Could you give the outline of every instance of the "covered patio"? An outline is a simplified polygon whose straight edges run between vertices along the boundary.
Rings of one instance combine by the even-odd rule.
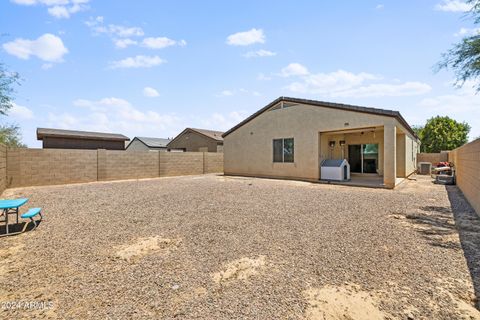
[[[366,127],[332,131],[325,132],[321,132],[319,137],[320,143],[320,161],[319,166],[325,159],[346,159],[350,166],[350,179],[341,181],[335,181],[322,179],[320,170],[320,182],[325,183],[355,186],[382,188],[393,188],[400,183],[407,177],[407,173],[413,172],[415,168],[409,168],[413,165],[408,165],[411,161],[406,161],[407,156],[412,157],[412,161],[415,162],[416,152],[413,145],[407,143],[406,133],[403,128],[399,127],[392,123],[390,125]]]

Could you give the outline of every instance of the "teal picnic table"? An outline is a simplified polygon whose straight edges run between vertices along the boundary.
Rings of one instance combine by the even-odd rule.
[[[5,200],[0,200],[0,210],[2,210],[2,212],[0,216],[5,216],[5,220],[0,220],[0,222],[5,222],[6,230],[6,235],[10,234],[9,233],[9,225],[8,218],[9,214],[15,214],[16,216],[16,221],[17,225],[18,223],[19,208],[23,205],[28,202],[28,198],[21,198],[17,199]]]

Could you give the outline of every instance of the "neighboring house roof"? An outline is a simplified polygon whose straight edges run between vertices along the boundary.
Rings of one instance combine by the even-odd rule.
[[[186,128],[186,129],[182,131],[182,132],[169,142],[170,145],[173,142],[178,138],[184,134],[188,132],[192,132],[197,133],[206,137],[214,140],[217,142],[223,142],[223,136],[222,136],[224,132],[211,130],[204,129],[190,128]]]
[[[286,102],[310,105],[335,109],[379,115],[384,116],[393,117],[397,119],[413,136],[418,137],[411,127],[401,115],[398,111],[367,107],[352,105],[328,102],[313,100],[303,99],[288,97],[280,97],[273,101],[238,124],[223,134],[223,137],[225,137],[234,131],[255,118],[272,107],[280,102]]]
[[[145,145],[150,148],[166,148],[168,143],[172,140],[170,139],[161,138],[143,137],[133,137],[135,138],[131,141],[137,140],[139,141]]]
[[[93,132],[72,130],[68,130],[47,128],[37,128],[37,140],[42,140],[46,137],[67,138],[75,138],[89,140],[99,140],[122,141],[126,141],[131,140],[124,135],[120,134],[111,133]]]

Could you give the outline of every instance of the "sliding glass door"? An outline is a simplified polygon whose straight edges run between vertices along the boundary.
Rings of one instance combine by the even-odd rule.
[[[348,145],[348,159],[350,166],[351,172],[358,173],[377,173],[378,169],[378,144],[359,144],[357,145]]]

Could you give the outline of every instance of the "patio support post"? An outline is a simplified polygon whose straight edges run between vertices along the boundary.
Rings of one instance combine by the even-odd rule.
[[[393,124],[386,124],[384,127],[384,170],[383,174],[384,184],[387,188],[394,188],[396,180],[396,126]]]

